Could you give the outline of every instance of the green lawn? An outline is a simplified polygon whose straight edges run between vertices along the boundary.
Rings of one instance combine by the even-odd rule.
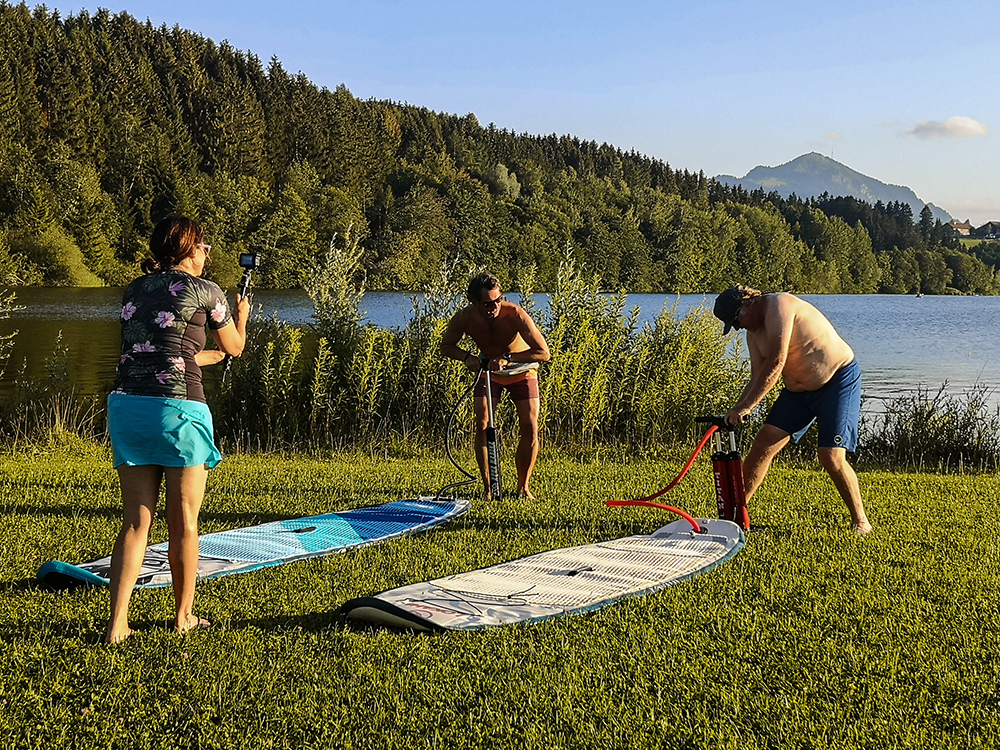
[[[182,637],[170,632],[171,590],[137,591],[131,613],[137,636],[117,647],[98,645],[109,603],[106,589],[55,593],[32,584],[38,565],[53,557],[76,563],[109,554],[120,516],[117,481],[104,448],[75,444],[0,454],[0,740],[5,748],[107,747],[290,748],[959,748],[1000,746],[998,477],[861,473],[862,488],[876,533],[859,541],[849,531],[847,513],[829,480],[812,466],[776,466],[750,510],[760,529],[734,559],[717,570],[652,596],[626,601],[591,614],[520,627],[433,636],[342,629],[333,614],[349,598],[549,549],[652,530],[674,518],[652,508],[608,509],[602,500],[642,495],[669,482],[681,465],[678,460],[572,459],[545,451],[535,474],[536,501],[476,502],[470,514],[436,531],[338,556],[307,561],[199,584],[196,608],[217,626]],[[281,456],[231,456],[212,473],[202,516],[203,532],[429,494],[457,475],[438,455],[334,455],[324,459]],[[714,512],[708,461],[703,457],[668,500],[703,517]],[[156,521],[154,542],[165,538],[163,520]]]

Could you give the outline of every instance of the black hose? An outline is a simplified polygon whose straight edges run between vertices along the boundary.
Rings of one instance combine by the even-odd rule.
[[[483,370],[481,370],[473,382],[456,402],[452,410],[446,427],[445,440],[445,446],[447,457],[451,462],[467,479],[448,484],[441,488],[435,496],[436,501],[442,499],[446,491],[476,483],[480,479],[467,471],[457,463],[451,450],[451,432],[459,409],[464,400],[475,387],[482,376]]]

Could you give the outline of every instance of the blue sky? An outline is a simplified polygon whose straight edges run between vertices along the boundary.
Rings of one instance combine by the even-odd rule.
[[[459,115],[474,113],[481,123],[533,134],[569,134],[664,159],[673,167],[741,177],[757,165],[776,166],[812,150],[884,182],[911,187],[921,199],[976,225],[1000,218],[1000,100],[996,87],[1000,41],[1000,4],[995,0],[843,0],[837,4],[781,0],[709,0],[597,3],[590,0],[487,3],[465,0],[318,2],[241,0],[117,0],[85,5],[48,3],[64,15],[100,7],[171,26],[175,24],[268,60],[275,55],[286,69],[331,89],[344,83],[356,97],[401,101]]]

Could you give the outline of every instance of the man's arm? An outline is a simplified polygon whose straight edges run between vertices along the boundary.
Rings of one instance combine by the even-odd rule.
[[[544,337],[531,318],[525,311],[518,308],[518,332],[529,348],[515,352],[511,352],[507,361],[519,363],[548,362],[551,356]]]
[[[465,334],[465,327],[462,321],[463,312],[459,311],[452,317],[442,338],[440,349],[443,356],[463,362],[470,371],[477,372],[481,365],[478,357],[472,353],[458,346],[459,342]]]
[[[764,322],[760,329],[752,333],[748,332],[748,345],[751,361],[751,378],[738,402],[725,417],[728,424],[737,424],[756,407],[777,384],[781,377],[787,358],[794,320],[794,314],[782,298],[776,297],[765,311]]]

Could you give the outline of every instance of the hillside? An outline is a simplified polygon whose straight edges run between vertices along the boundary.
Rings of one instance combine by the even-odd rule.
[[[742,178],[726,175],[715,176],[716,181],[729,185],[739,185],[749,192],[760,188],[766,192],[777,192],[783,199],[794,195],[804,199],[819,197],[825,193],[831,196],[850,196],[871,204],[900,202],[910,206],[914,216],[918,217],[925,204],[909,187],[888,184],[860,173],[826,156],[813,152],[776,167],[757,166]],[[932,210],[934,219],[945,223],[953,219],[948,213],[932,204],[928,204]]]
[[[198,219],[214,249],[210,277],[227,287],[239,280],[238,253],[265,249],[258,279],[263,288],[302,288],[333,241],[356,245],[367,289],[422,290],[440,283],[442,272],[465,278],[473,269],[490,268],[508,289],[551,290],[559,281],[560,262],[569,256],[605,289],[638,292],[716,292],[738,281],[763,289],[821,293],[913,292],[993,294],[1000,286],[990,267],[964,251],[946,228],[899,200],[869,204],[852,197],[803,200],[725,185],[643,154],[569,135],[522,135],[479,120],[386,100],[358,100],[343,84],[330,91],[284,69],[277,57],[267,61],[176,26],[159,28],[106,10],[69,16],[0,2],[0,283],[54,286],[124,285],[137,275],[154,224],[172,211]]]

